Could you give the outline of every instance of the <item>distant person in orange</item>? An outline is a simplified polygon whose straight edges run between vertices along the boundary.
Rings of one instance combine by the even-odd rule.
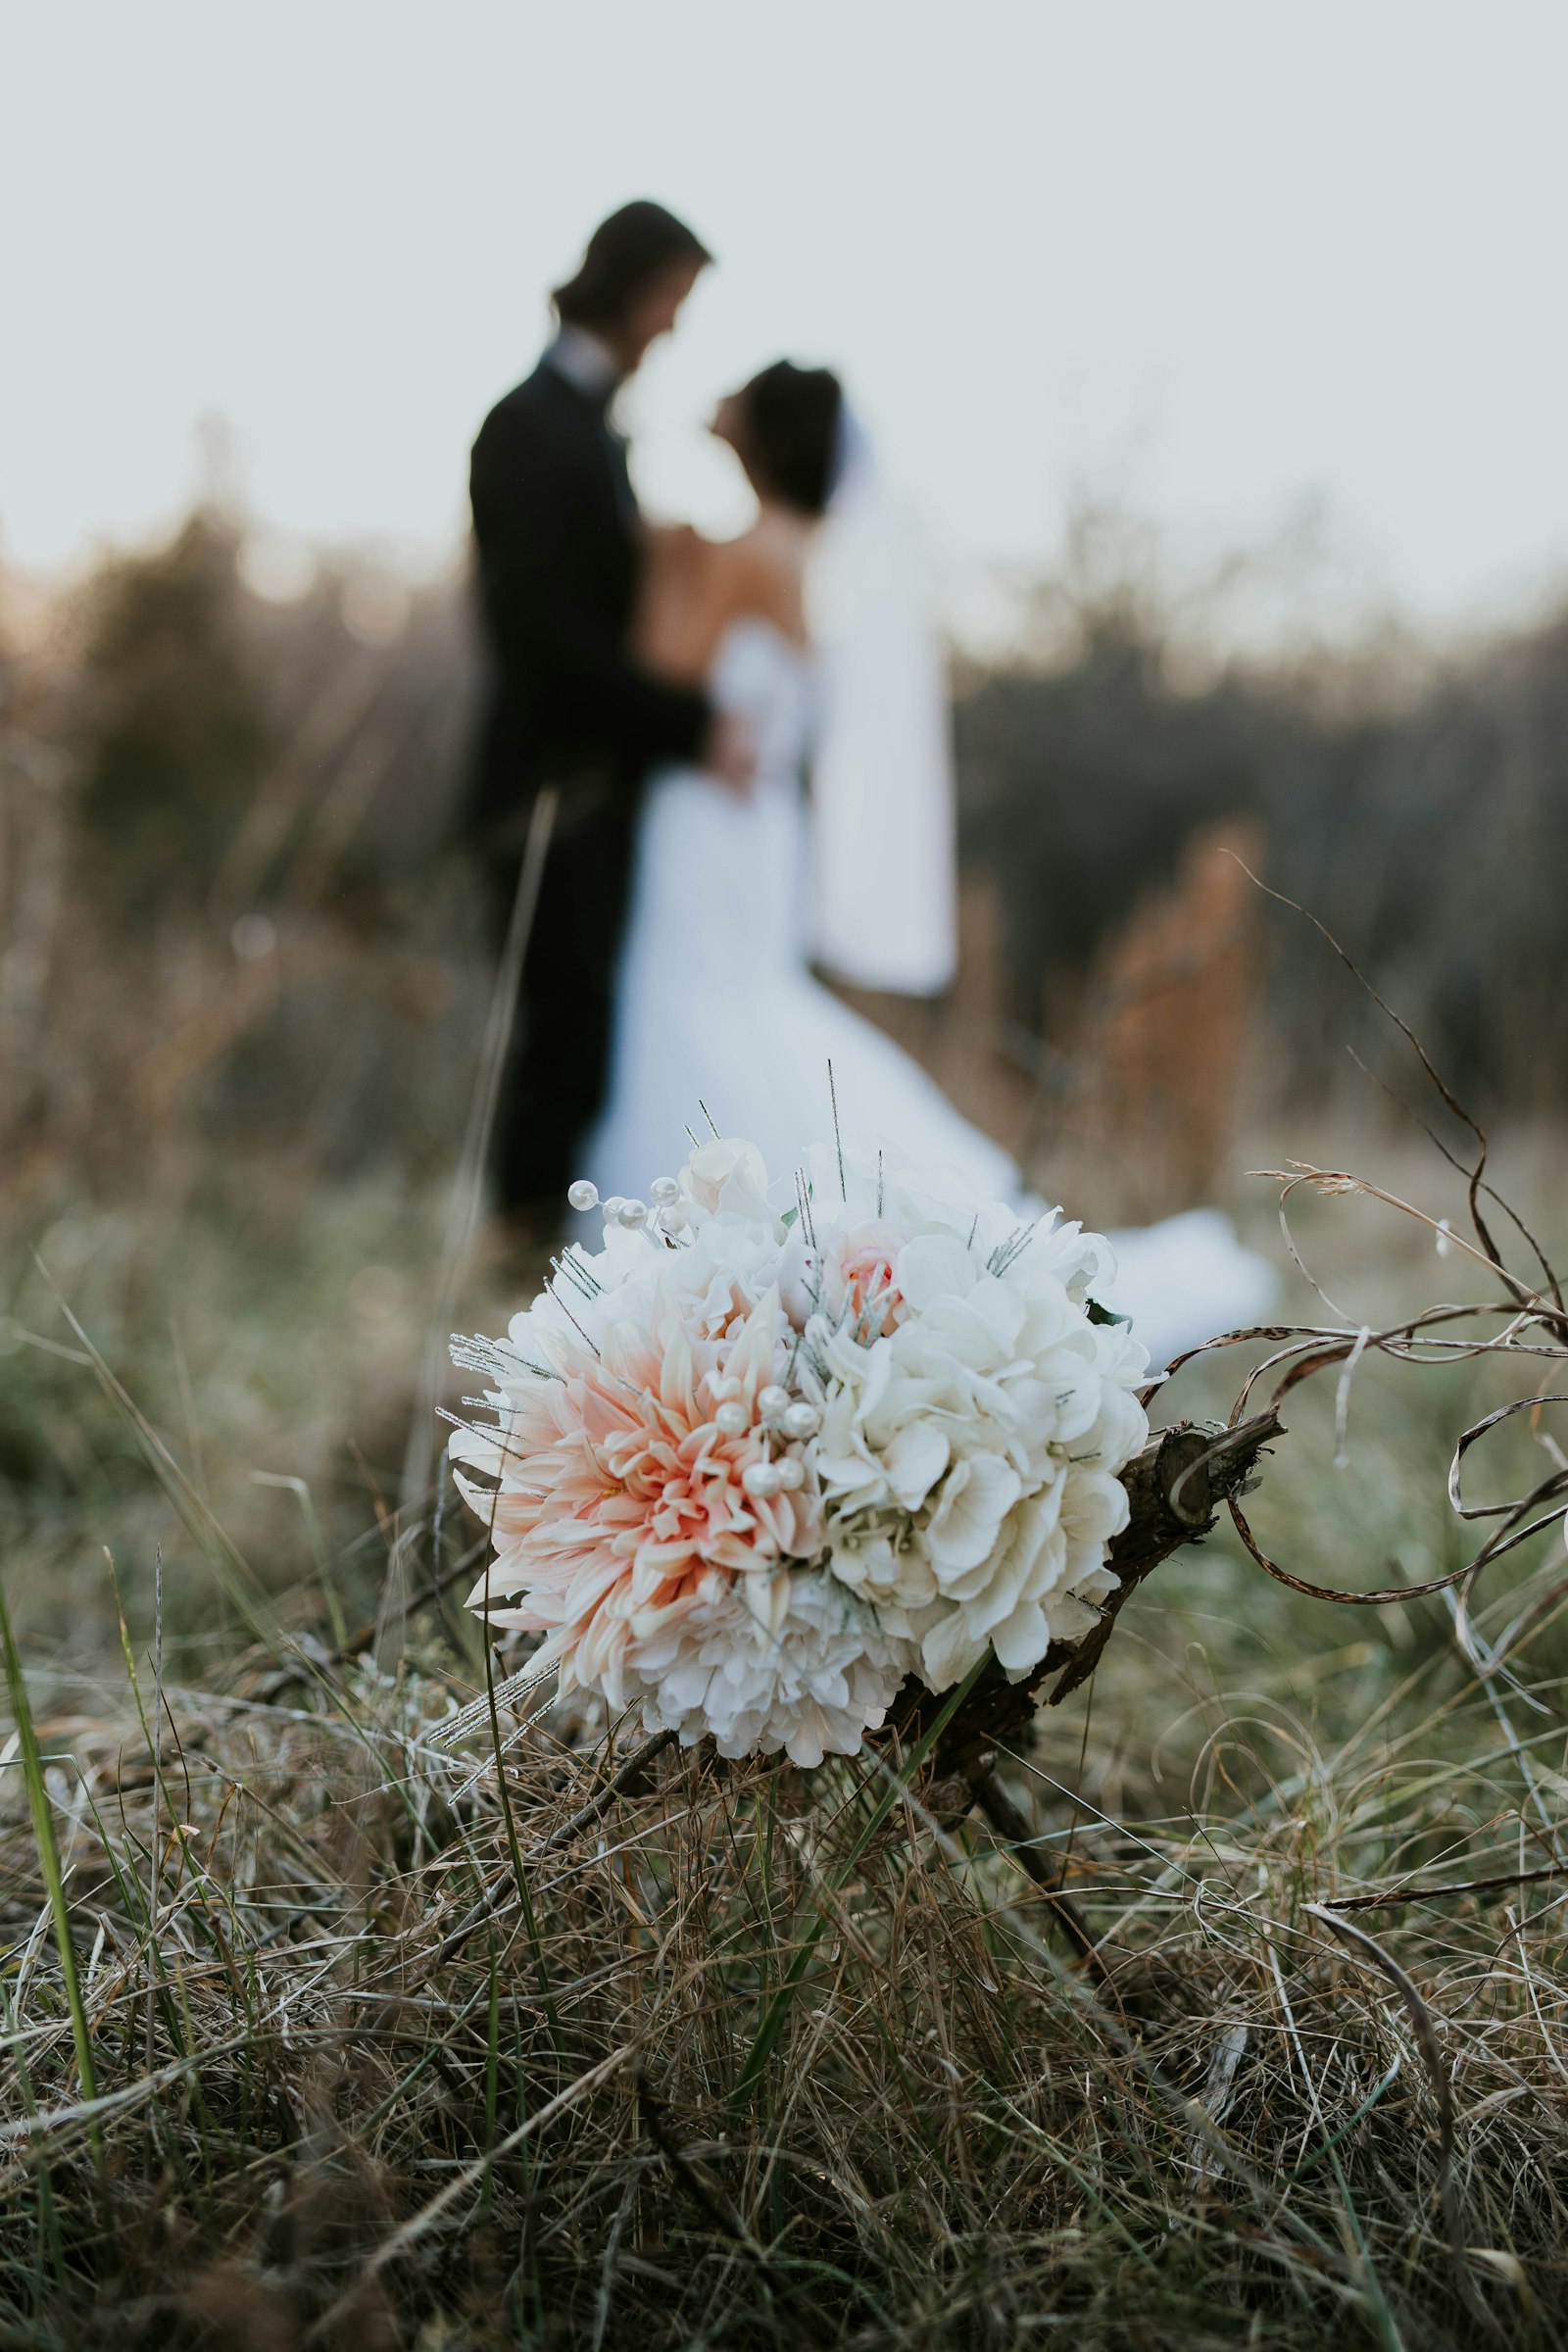
[[[746,783],[750,761],[742,729],[715,713],[706,691],[656,677],[637,661],[629,638],[644,567],[645,532],[610,404],[657,339],[670,330],[710,256],[694,232],[658,204],[638,200],[613,213],[592,235],[577,272],[553,295],[559,329],[532,373],[491,410],[472,448],[470,484],[479,602],[490,670],[468,822],[487,870],[498,949],[510,922],[530,815],[541,788],[557,785],[562,795],[524,966],[513,1054],[498,1112],[493,1167],[498,1208],[527,1236],[554,1226],[604,1090],[615,976],[642,779],[657,762],[694,760],[738,787]]]

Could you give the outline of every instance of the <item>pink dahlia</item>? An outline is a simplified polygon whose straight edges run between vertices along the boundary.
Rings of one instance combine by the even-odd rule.
[[[599,1347],[574,1326],[538,1333],[549,1366],[508,1385],[498,1440],[460,1432],[454,1454],[499,1479],[494,1492],[461,1479],[469,1505],[491,1524],[495,1555],[468,1600],[493,1624],[548,1634],[539,1664],[560,1666],[563,1690],[578,1685],[599,1690],[616,1708],[645,1694],[642,1656],[664,1653],[672,1633],[721,1585],[736,1590],[759,1628],[777,1632],[789,1607],[790,1586],[781,1564],[819,1550],[814,1495],[807,1488],[755,1496],[743,1485],[746,1469],[769,1457],[757,1397],[775,1378],[784,1327],[776,1293],[771,1291],[716,1343],[690,1339],[673,1290],[660,1283],[642,1319],[610,1321]]]

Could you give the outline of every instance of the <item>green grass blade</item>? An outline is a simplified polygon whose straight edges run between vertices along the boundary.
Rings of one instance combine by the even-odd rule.
[[[0,1643],[4,1649],[6,1677],[39,1862],[52,1914],[83,2097],[90,2100],[97,2096],[93,2052],[71,1932],[70,1914],[50,1800],[24,1673],[4,1593],[0,1588]],[[91,2134],[95,2153],[102,2162],[102,2138],[96,2124]]]

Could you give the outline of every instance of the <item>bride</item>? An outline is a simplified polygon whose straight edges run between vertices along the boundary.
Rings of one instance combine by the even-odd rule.
[[[951,808],[935,667],[922,662],[908,575],[875,522],[867,458],[847,418],[837,377],[779,361],[719,403],[710,429],[735,452],[759,503],[756,523],[738,539],[715,544],[685,528],[653,535],[638,647],[646,665],[679,682],[706,684],[716,708],[746,721],[756,749],[756,777],[743,791],[688,765],[657,771],[646,789],[619,973],[607,1102],[590,1143],[587,1173],[604,1196],[638,1195],[684,1160],[696,1136],[711,1131],[750,1138],[776,1174],[839,1121],[845,1136],[894,1143],[909,1158],[957,1169],[977,1191],[1023,1204],[1027,1189],[1011,1157],[959,1114],[932,1078],[810,974],[813,950],[849,979],[920,991],[943,985],[953,960]],[[1262,1316],[1272,1296],[1272,1270],[1239,1246],[1222,1216],[1202,1209],[1115,1239],[1120,1274],[1110,1302],[1132,1315],[1155,1364],[1211,1334]],[[840,583],[871,550],[872,590],[821,659],[808,614],[823,578],[822,524],[833,509]]]

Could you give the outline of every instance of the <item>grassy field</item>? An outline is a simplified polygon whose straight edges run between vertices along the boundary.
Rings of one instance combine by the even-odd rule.
[[[1485,1680],[1460,1655],[1444,1595],[1372,1611],[1307,1598],[1270,1582],[1225,1533],[1166,1563],[1124,1614],[1102,1669],[1002,1770],[1097,1940],[1089,1969],[1019,1864],[892,1756],[806,1775],[674,1754],[615,1789],[636,1727],[484,1706],[484,1652],[461,1607],[476,1532],[454,1501],[399,1494],[439,1254],[440,1196],[382,1178],[332,1188],[220,1156],[115,1209],[42,1186],[9,1246],[0,1354],[11,1732],[0,1781],[3,2087],[0,2343],[33,2346],[999,2346],[1061,2336],[1085,2346],[1559,2344],[1568,2316],[1563,2201],[1568,2048],[1563,1984],[1564,1640],[1549,1606]],[[1339,1409],[1333,1373],[1293,1396],[1253,1511],[1259,1540],[1303,1579],[1365,1589],[1439,1576],[1476,1548],[1444,1490],[1458,1431],[1535,1377],[1493,1359],[1416,1368],[1367,1356]],[[1485,1288],[1431,1233],[1362,1199],[1309,1200],[1298,1222],[1309,1262],[1353,1327]],[[1499,1566],[1477,1622],[1492,1641],[1562,1569],[1560,1526]],[[1476,1459],[1475,1493],[1511,1495],[1552,1472],[1549,1428],[1518,1421]],[[1368,1145],[1381,1176],[1457,1221],[1459,1188],[1437,1161]],[[1230,1361],[1181,1374],[1162,1417],[1224,1413],[1241,1382]],[[454,1319],[495,1328],[513,1280],[480,1257]],[[1550,1200],[1551,1139],[1513,1154],[1520,1194]],[[390,1561],[413,1605],[374,1640]],[[1294,1275],[1290,1318],[1329,1319]]]
[[[345,557],[281,605],[248,587],[241,523],[203,508],[164,546],[113,559],[25,625],[0,588],[0,1529],[7,1668],[0,1730],[0,2345],[196,2347],[1004,2347],[1060,2334],[1081,2347],[1558,2345],[1568,2332],[1562,1840],[1568,1804],[1559,1521],[1489,1570],[1466,1649],[1447,1593],[1360,1609],[1271,1582],[1227,1528],[1164,1564],[1121,1615],[1102,1670],[999,1765],[1032,1867],[897,1750],[808,1776],[666,1753],[638,1775],[636,1726],[486,1704],[486,1652],[464,1607],[478,1532],[432,1479],[425,1361],[445,1329],[499,1330],[526,1272],[480,1249],[448,1316],[437,1309],[449,1180],[490,989],[480,897],[449,844],[473,683],[459,583],[408,592]],[[1268,879],[1331,920],[1467,1084],[1544,1121],[1506,1137],[1504,1184],[1565,1245],[1561,1185],[1561,620],[1446,661],[1394,646],[1271,673],[1183,670],[1181,618],[1093,564],[1054,591],[1060,629],[960,697],[967,947],[953,1004],[897,1013],[907,1043],[1092,1223],[1227,1198],[1288,1271],[1281,1314],[1355,1332],[1499,1287],[1421,1224],[1347,1192],[1297,1196],[1298,1236],[1331,1305],[1288,1266],[1267,1186],[1236,1172],[1304,1156],[1368,1174],[1462,1227],[1463,1189],[1436,1152],[1322,1107],[1348,1040],[1392,1078],[1391,1037],[1311,931],[1186,872],[1193,838],[1242,818]],[[1446,1495],[1454,1442],[1479,1415],[1558,1387],[1563,1325],[1544,1351],[1404,1363],[1375,1347],[1292,1394],[1251,1512],[1260,1544],[1304,1582],[1399,1590],[1458,1571],[1499,1521],[1461,1522]],[[1466,1462],[1465,1498],[1516,1497],[1563,1473],[1560,1406],[1500,1422]],[[1183,1372],[1155,1418],[1226,1416],[1261,1346]],[[1039,1879],[1058,1874],[1086,1930],[1074,1939]]]

